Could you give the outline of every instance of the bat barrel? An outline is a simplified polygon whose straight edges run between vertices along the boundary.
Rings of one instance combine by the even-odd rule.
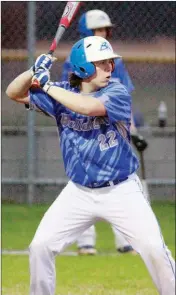
[[[67,3],[64,11],[59,24],[55,37],[50,47],[48,54],[50,54],[52,55],[56,48],[65,31],[70,25],[74,17],[78,10],[81,5],[81,2],[79,1],[68,1]]]

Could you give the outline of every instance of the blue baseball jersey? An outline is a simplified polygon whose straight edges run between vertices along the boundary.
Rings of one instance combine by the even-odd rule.
[[[111,81],[120,81],[127,89],[130,94],[134,89],[134,86],[132,82],[128,72],[121,58],[119,58],[114,60],[115,64],[115,68],[113,72],[112,71]],[[71,73],[71,69],[70,58],[68,57],[64,63],[63,68],[63,69],[60,81],[68,81],[69,77],[69,73]]]
[[[131,97],[125,87],[120,82],[111,82],[105,87],[96,92],[89,94],[102,102],[107,110],[107,115],[103,117],[91,116],[82,115],[74,112],[57,102],[50,96],[39,89],[30,89],[30,105],[38,107],[50,115],[56,120],[60,137],[60,144],[66,173],[69,178],[74,182],[84,186],[97,186],[101,185],[105,182],[119,179],[120,180],[124,179],[137,170],[139,165],[138,160],[132,149],[130,142],[130,132],[129,132],[131,117]],[[55,82],[55,86],[61,87],[72,92],[79,92],[78,88],[71,88],[68,82]],[[85,95],[85,100],[90,98]]]

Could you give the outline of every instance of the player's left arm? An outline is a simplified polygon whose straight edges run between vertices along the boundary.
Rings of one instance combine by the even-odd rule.
[[[44,85],[43,90],[46,92],[53,98],[58,102],[62,104],[69,109],[73,111],[84,115],[91,116],[105,116],[106,114],[106,110],[103,103],[97,99],[91,96],[86,96],[86,97],[80,94],[74,93],[72,92],[56,86],[50,86],[46,85],[46,88]]]
[[[73,111],[84,115],[91,116],[105,116],[106,114],[106,110],[103,103],[97,99],[91,96],[86,97],[80,94],[69,91],[58,86],[54,85],[54,83],[50,81],[49,71],[45,70],[41,72],[36,72],[35,76],[34,74],[34,79],[38,82],[40,86],[43,90],[46,93],[51,97],[57,102],[63,105],[67,108]]]

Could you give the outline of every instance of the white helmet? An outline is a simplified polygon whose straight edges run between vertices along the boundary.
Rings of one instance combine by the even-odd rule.
[[[86,15],[87,21],[87,28],[90,29],[95,29],[105,27],[109,27],[113,26],[109,17],[104,11],[98,10],[91,10],[87,12],[87,17]]]
[[[84,40],[84,46],[87,59],[87,61],[91,61],[91,62],[103,60],[116,58],[121,56],[115,53],[114,52],[110,43],[105,38],[98,36],[89,36],[91,37],[86,37]]]
[[[111,59],[122,57],[114,52],[110,43],[105,39],[99,36],[90,36],[80,40],[74,44],[71,50],[70,59],[71,66],[72,70],[77,76],[81,78],[85,78],[89,77],[95,73],[95,67],[93,63],[93,62],[102,60]]]
[[[95,29],[107,27],[112,27],[113,25],[109,17],[104,11],[95,9],[97,10],[91,10],[87,12],[82,15],[79,21],[79,31],[81,35],[86,36],[92,36],[94,35],[92,30]]]

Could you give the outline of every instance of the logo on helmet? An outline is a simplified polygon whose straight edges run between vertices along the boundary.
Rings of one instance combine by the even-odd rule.
[[[107,50],[112,50],[110,46],[107,42],[103,42],[100,47],[100,51],[106,50],[109,49]]]

